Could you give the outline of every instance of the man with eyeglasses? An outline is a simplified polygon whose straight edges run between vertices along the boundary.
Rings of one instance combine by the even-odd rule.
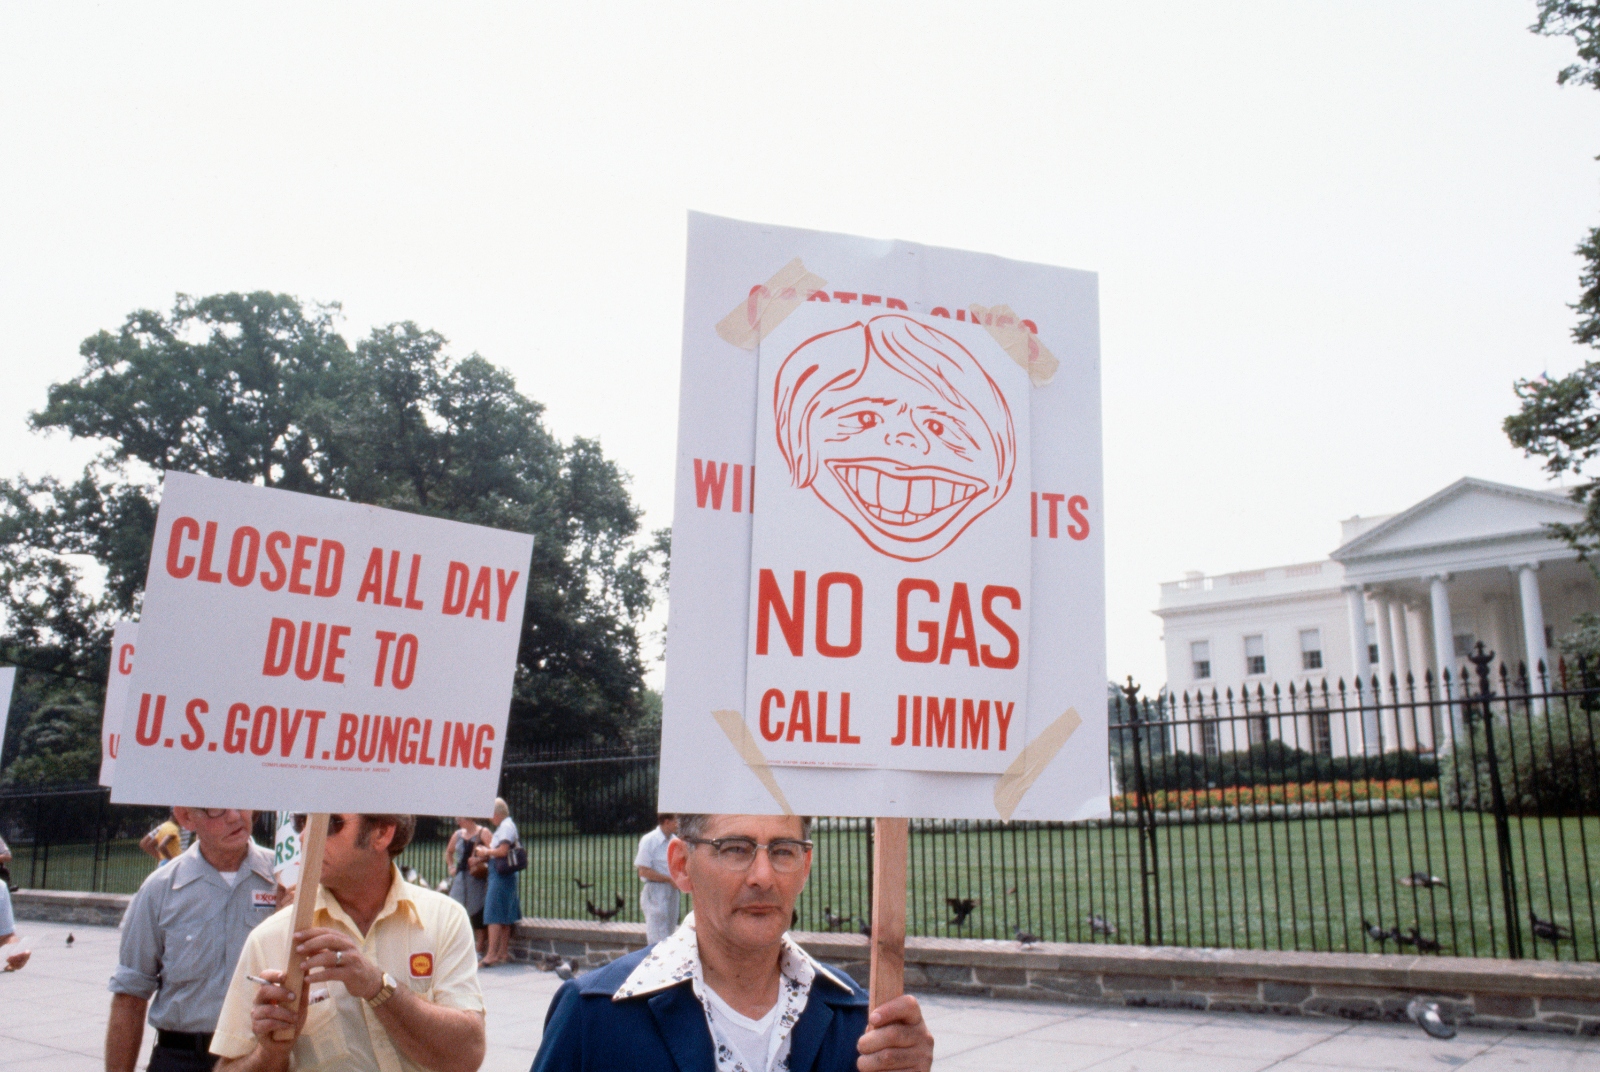
[[[211,1046],[224,1059],[217,1072],[413,1072],[475,1072],[485,1056],[485,1024],[473,933],[464,907],[449,897],[405,881],[394,862],[415,833],[415,816],[390,814],[330,814],[319,888],[298,890],[297,897],[316,897],[312,927],[293,934],[294,912],[285,910],[258,927],[244,945]],[[291,994],[281,985],[291,939],[304,957],[305,977],[295,1012],[284,1007]],[[275,1033],[287,1027],[295,1037],[279,1041]]]
[[[815,960],[787,935],[792,911],[811,868],[810,820],[793,816],[679,815],[678,838],[669,845],[668,862],[674,885],[693,896],[694,910],[669,938],[564,984],[551,1003],[533,1072],[596,1072],[621,1068],[636,1072],[886,1072],[931,1069],[933,1042],[914,996],[902,995],[868,1014],[866,993],[846,975]]]
[[[133,1072],[140,1052],[146,1017],[158,1033],[147,1069],[153,1072],[209,1072],[216,1060],[207,1052],[240,951],[251,930],[277,910],[271,853],[251,841],[251,810],[173,808],[175,820],[196,835],[193,845],[154,872],[143,882],[125,914],[118,967],[108,986],[113,995],[105,1045],[106,1072]]]

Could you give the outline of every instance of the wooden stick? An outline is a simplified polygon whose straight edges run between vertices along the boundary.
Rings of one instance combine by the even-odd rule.
[[[873,901],[872,905],[869,998],[869,1010],[904,993],[904,960],[909,824],[906,818],[879,817],[874,821]]]
[[[302,836],[301,854],[302,858],[301,874],[295,895],[293,932],[290,937],[289,957],[283,987],[296,996],[285,1005],[291,1011],[297,1010],[306,999],[303,958],[296,950],[293,934],[310,928],[313,922],[323,860],[324,844],[329,823],[329,813],[311,813]],[[273,1034],[276,1041],[292,1041],[297,1035],[292,1028],[281,1028]]]

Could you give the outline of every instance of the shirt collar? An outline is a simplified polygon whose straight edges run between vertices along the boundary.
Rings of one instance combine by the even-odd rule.
[[[171,862],[170,866],[174,869],[172,888],[179,889],[197,880],[210,878],[217,884],[227,886],[226,880],[222,879],[219,872],[201,855],[199,842],[197,838],[191,846]],[[270,883],[276,883],[271,870],[271,857],[252,842],[240,867],[240,871],[252,871]]]
[[[420,913],[416,905],[415,892],[416,888],[404,880],[395,864],[391,863],[389,887],[382,907],[373,921],[372,928],[391,915],[406,913],[414,924],[421,925]],[[315,914],[336,922],[348,930],[350,934],[359,938],[362,934],[337,899],[329,893],[325,887],[318,885]]]
[[[638,964],[612,996],[614,1002],[655,993],[692,980],[703,986],[694,915],[691,911],[676,931],[653,947],[650,953]],[[832,972],[808,953],[786,933],[781,938],[780,972],[786,977],[808,986],[816,976],[822,976],[847,993],[851,989]]]

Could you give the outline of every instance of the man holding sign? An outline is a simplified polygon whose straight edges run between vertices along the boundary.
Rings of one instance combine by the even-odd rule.
[[[640,1072],[878,1072],[931,1069],[933,1042],[915,998],[904,994],[868,1013],[867,996],[847,975],[818,963],[785,933],[812,863],[809,820],[793,816],[683,815],[667,854],[673,884],[694,897],[695,910],[668,939],[565,984],[552,1002],[533,1072],[585,1072],[624,1068]]]
[[[298,998],[280,986],[285,974],[271,965],[282,964],[290,943],[294,912],[279,912],[251,934],[240,957],[210,1049],[225,1059],[218,1068],[251,1072],[282,1072],[292,1066],[300,1072],[316,1069],[397,1072],[475,1072],[485,1053],[484,1007],[478,983],[473,935],[464,908],[446,896],[405,882],[393,861],[408,846],[415,829],[414,815],[331,815],[312,927],[291,936],[304,958],[306,999],[292,1011],[281,1004]],[[287,1041],[274,1038],[283,1027],[295,1032]]]

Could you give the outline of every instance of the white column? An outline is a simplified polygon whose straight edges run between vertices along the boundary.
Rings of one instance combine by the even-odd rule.
[[[1370,666],[1368,655],[1369,642],[1366,627],[1365,603],[1360,586],[1345,586],[1348,620],[1353,660],[1353,679],[1361,684],[1360,688],[1346,694],[1346,701],[1361,698],[1361,747],[1365,753],[1374,754],[1380,750],[1380,736],[1377,724],[1377,711],[1368,701]]]
[[[1390,630],[1393,640],[1395,672],[1400,688],[1404,691],[1407,676],[1412,673],[1412,669],[1407,606],[1401,600],[1395,600],[1389,603],[1390,623]]]
[[[1445,583],[1450,574],[1437,574],[1428,578],[1432,616],[1432,627],[1437,674],[1437,695],[1443,697],[1445,671],[1450,672],[1452,695],[1461,696],[1463,683],[1459,679],[1461,671],[1454,654],[1454,639],[1449,598]],[[1453,703],[1450,707],[1450,720],[1456,741],[1463,740],[1462,727],[1459,723],[1461,709]]]
[[[1404,602],[1397,599],[1389,603],[1390,621],[1390,631],[1393,638],[1397,687],[1397,703],[1409,698],[1410,692],[1407,686],[1407,679],[1411,672],[1408,612]],[[1397,707],[1394,715],[1397,728],[1395,742],[1397,746],[1416,749],[1416,730],[1410,710]]]
[[[1537,575],[1539,562],[1521,564],[1513,568],[1518,580],[1524,633],[1524,640],[1528,663],[1527,670],[1531,687],[1535,690],[1539,689],[1538,664],[1543,661],[1547,674],[1550,668],[1549,658],[1545,645],[1545,623]]]
[[[1390,615],[1391,601],[1383,596],[1373,596],[1375,626],[1377,633],[1377,642],[1379,653],[1379,666],[1378,671],[1383,685],[1387,688],[1390,676],[1396,674],[1395,651]]]

